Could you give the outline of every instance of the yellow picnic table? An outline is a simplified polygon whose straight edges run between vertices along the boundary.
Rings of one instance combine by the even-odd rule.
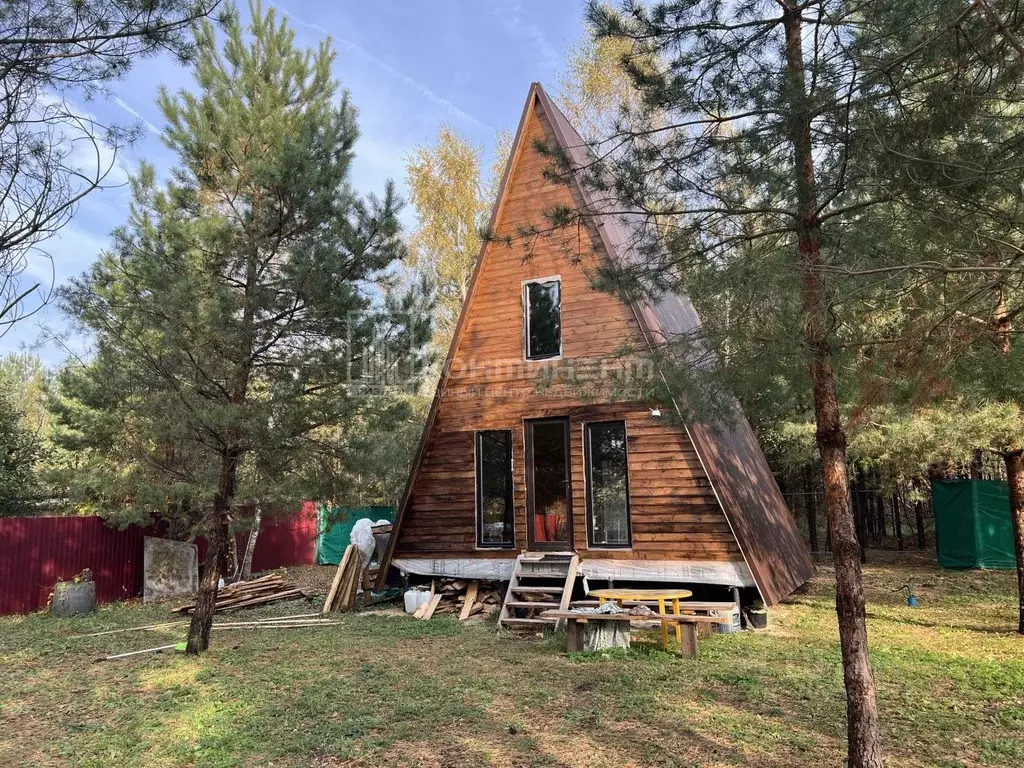
[[[681,615],[680,601],[692,596],[692,591],[684,589],[626,589],[608,588],[604,589],[590,590],[589,595],[598,598],[600,606],[609,600],[614,600],[621,607],[624,601],[658,601],[658,613],[666,614],[666,602],[671,601],[673,615]],[[668,628],[666,623],[662,621],[662,641],[664,650],[668,651]],[[682,627],[676,623],[676,641],[682,644]]]

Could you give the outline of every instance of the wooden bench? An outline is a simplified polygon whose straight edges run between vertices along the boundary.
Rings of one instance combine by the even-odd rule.
[[[731,601],[695,601],[687,599],[680,601],[680,610],[685,612],[706,613],[721,611],[730,612],[736,607],[736,603]],[[646,605],[653,608],[657,608],[657,600],[622,600],[623,607],[632,607],[642,605]],[[598,600],[572,600],[571,607],[596,607],[600,604]]]
[[[539,616],[548,619],[565,619],[568,633],[567,649],[570,653],[584,650],[582,623],[612,621],[633,623],[648,622],[659,622],[665,625],[676,625],[681,629],[680,642],[680,655],[692,658],[697,657],[697,625],[702,623],[711,624],[728,624],[730,619],[713,616],[658,614],[634,615],[626,613],[582,613],[573,611],[553,610],[545,610]]]

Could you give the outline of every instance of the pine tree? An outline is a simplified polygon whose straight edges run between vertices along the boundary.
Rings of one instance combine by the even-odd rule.
[[[22,0],[0,3],[0,252],[0,334],[26,315],[25,300],[35,292],[43,304],[50,299],[50,290],[35,280],[22,279],[32,260],[47,258],[37,247],[68,223],[83,197],[103,186],[114,165],[115,154],[138,137],[141,127],[106,123],[86,113],[74,102],[100,95],[109,95],[109,84],[122,76],[140,59],[168,51],[183,60],[191,54],[190,27],[197,20],[212,14],[220,0]],[[78,146],[89,145],[97,160],[83,163]]]
[[[810,404],[836,571],[838,616],[848,711],[848,757],[851,767],[882,765],[875,687],[869,657],[858,538],[848,492],[847,435],[842,406],[866,390],[842,372],[874,369],[872,349],[892,341],[889,313],[903,310],[900,297],[912,290],[910,280],[879,280],[875,272],[881,268],[887,277],[925,261],[919,252],[894,249],[902,233],[892,231],[899,203],[882,167],[887,135],[875,123],[884,116],[892,128],[900,122],[903,99],[921,91],[922,80],[948,78],[955,67],[941,62],[967,28],[977,60],[984,60],[994,28],[987,16],[945,1],[899,4],[878,0],[751,0],[733,5],[711,0],[669,0],[651,5],[626,0],[617,14],[592,1],[587,14],[596,37],[629,42],[622,62],[640,96],[624,107],[612,133],[595,144],[592,166],[573,169],[593,188],[601,214],[627,213],[642,259],[605,270],[604,286],[630,294],[687,291],[701,310],[705,328],[700,338],[675,338],[680,379],[715,376],[734,382],[747,378],[738,393],[782,393],[792,405]],[[933,142],[956,135],[958,125],[935,119],[929,129]],[[551,211],[552,222],[565,226],[596,211]],[[916,295],[929,308],[942,301],[938,291],[928,289]],[[941,257],[944,269],[954,260]]]
[[[92,361],[64,377],[78,440],[92,443],[100,456],[111,449],[123,453],[120,500],[152,496],[154,478],[167,498],[160,513],[196,516],[210,543],[188,639],[188,653],[202,652],[208,643],[231,512],[243,466],[250,460],[279,474],[304,463],[318,430],[347,423],[377,390],[414,379],[421,346],[430,329],[417,286],[400,296],[391,289],[393,268],[405,251],[398,235],[398,201],[390,182],[383,198],[362,199],[350,188],[349,173],[358,132],[355,109],[330,74],[333,53],[325,40],[314,50],[298,49],[289,25],[254,1],[247,30],[230,8],[220,47],[210,23],[196,31],[195,92],[161,93],[159,102],[167,122],[162,138],[179,159],[171,182],[158,186],[152,169],[144,166],[132,183],[134,200],[130,221],[115,233],[113,247],[62,295],[63,306],[97,339]]]
[[[927,374],[924,384],[970,414],[991,411],[995,403],[1009,417],[994,427],[988,440],[975,442],[974,466],[984,449],[1001,456],[1010,490],[1011,513],[1018,567],[1018,631],[1024,635],[1024,424],[1018,416],[1022,403],[1018,386],[1024,363],[1013,326],[1024,308],[1024,295],[1021,291],[1024,213],[1020,198],[1024,148],[1018,124],[1024,105],[1024,47],[1020,40],[1024,19],[1015,3],[978,2],[961,11],[953,34],[937,36],[928,47],[928,54],[916,68],[914,86],[905,90],[898,113],[876,109],[871,116],[876,131],[887,138],[878,157],[878,172],[886,176],[899,213],[890,228],[901,235],[899,248],[914,257],[901,263],[878,264],[873,275],[909,287],[915,311],[903,314],[912,331],[884,355],[903,368],[912,344],[925,353]]]
[[[0,518],[36,514],[42,495],[36,467],[42,454],[43,446],[35,433],[25,427],[23,414],[4,390],[0,389]]]

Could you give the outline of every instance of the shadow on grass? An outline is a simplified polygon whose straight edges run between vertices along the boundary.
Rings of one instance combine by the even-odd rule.
[[[932,621],[902,616],[890,616],[868,611],[865,616],[871,620],[875,621],[909,625],[930,629],[948,629],[966,631],[1008,637],[1018,634],[1012,629],[956,622],[951,623]]]

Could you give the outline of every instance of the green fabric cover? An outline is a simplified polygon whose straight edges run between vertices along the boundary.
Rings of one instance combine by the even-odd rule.
[[[317,540],[317,565],[338,565],[344,552],[351,541],[351,532],[358,519],[368,518],[375,522],[384,519],[394,522],[395,508],[387,506],[373,506],[354,508],[329,507],[323,504],[317,504],[319,534]]]
[[[1008,485],[1001,481],[973,480],[932,480],[932,501],[936,524],[936,541],[939,564],[947,568],[1015,569],[1016,563],[1013,542],[1012,522],[1010,518]]]

